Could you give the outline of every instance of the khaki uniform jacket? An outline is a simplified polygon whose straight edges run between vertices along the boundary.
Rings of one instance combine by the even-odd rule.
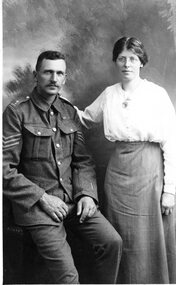
[[[57,96],[52,106],[49,106],[34,89],[31,95],[22,100],[10,103],[4,112],[3,117],[3,181],[4,195],[12,201],[13,211],[16,223],[20,225],[51,224],[57,224],[40,208],[39,201],[45,191],[49,194],[59,197],[69,203],[75,203],[82,195],[86,195],[98,200],[97,195],[97,189],[94,165],[91,158],[86,149],[83,135],[79,119],[76,111],[69,101]]]

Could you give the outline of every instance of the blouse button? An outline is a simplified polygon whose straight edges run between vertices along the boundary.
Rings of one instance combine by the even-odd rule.
[[[41,133],[39,130],[37,133],[40,137]]]
[[[56,132],[56,128],[54,127],[52,128],[53,132]]]
[[[58,144],[57,142],[56,147],[59,148],[60,146],[59,142]]]
[[[123,102],[122,104],[123,108],[125,108],[129,105],[128,104],[127,102]]]
[[[51,110],[50,115],[53,116],[54,114],[53,110],[52,112]]]

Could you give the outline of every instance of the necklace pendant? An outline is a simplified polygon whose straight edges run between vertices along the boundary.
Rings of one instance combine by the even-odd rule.
[[[123,108],[126,108],[128,105],[128,101],[127,103],[126,101],[122,103]]]

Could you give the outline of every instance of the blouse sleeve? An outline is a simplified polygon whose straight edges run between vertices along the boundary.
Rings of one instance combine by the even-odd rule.
[[[164,164],[164,192],[172,194],[175,194],[176,188],[176,117],[175,110],[167,93],[163,88],[164,101],[162,105],[163,107],[162,114],[162,119],[161,119],[163,122],[161,126],[162,128],[163,135],[163,139],[160,145],[162,150],[163,150]]]
[[[92,104],[87,107],[86,107],[84,111],[77,109],[78,114],[82,123],[85,127],[89,129],[89,128],[93,127],[97,124],[102,122],[103,118],[103,111],[105,100],[105,91],[104,90],[99,96]]]

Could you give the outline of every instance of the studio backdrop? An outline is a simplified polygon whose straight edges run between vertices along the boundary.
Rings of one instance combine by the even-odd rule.
[[[33,78],[32,73],[37,58],[40,52],[50,49],[58,50],[66,54],[68,74],[66,85],[63,94],[68,99],[75,105],[82,109],[89,104],[102,92],[105,87],[118,81],[118,76],[115,72],[114,65],[112,61],[112,50],[114,42],[120,37],[125,36],[132,36],[137,37],[142,40],[149,56],[149,62],[142,72],[142,77],[152,81],[162,86],[167,90],[174,105],[176,108],[176,0],[170,0],[63,0],[3,0],[3,7],[3,109],[13,99],[22,97],[27,95],[33,87]],[[114,145],[106,141],[103,135],[102,129],[98,128],[87,133],[87,143],[94,156],[97,166],[97,174],[99,186],[100,200],[103,186],[104,173],[109,155]]]

